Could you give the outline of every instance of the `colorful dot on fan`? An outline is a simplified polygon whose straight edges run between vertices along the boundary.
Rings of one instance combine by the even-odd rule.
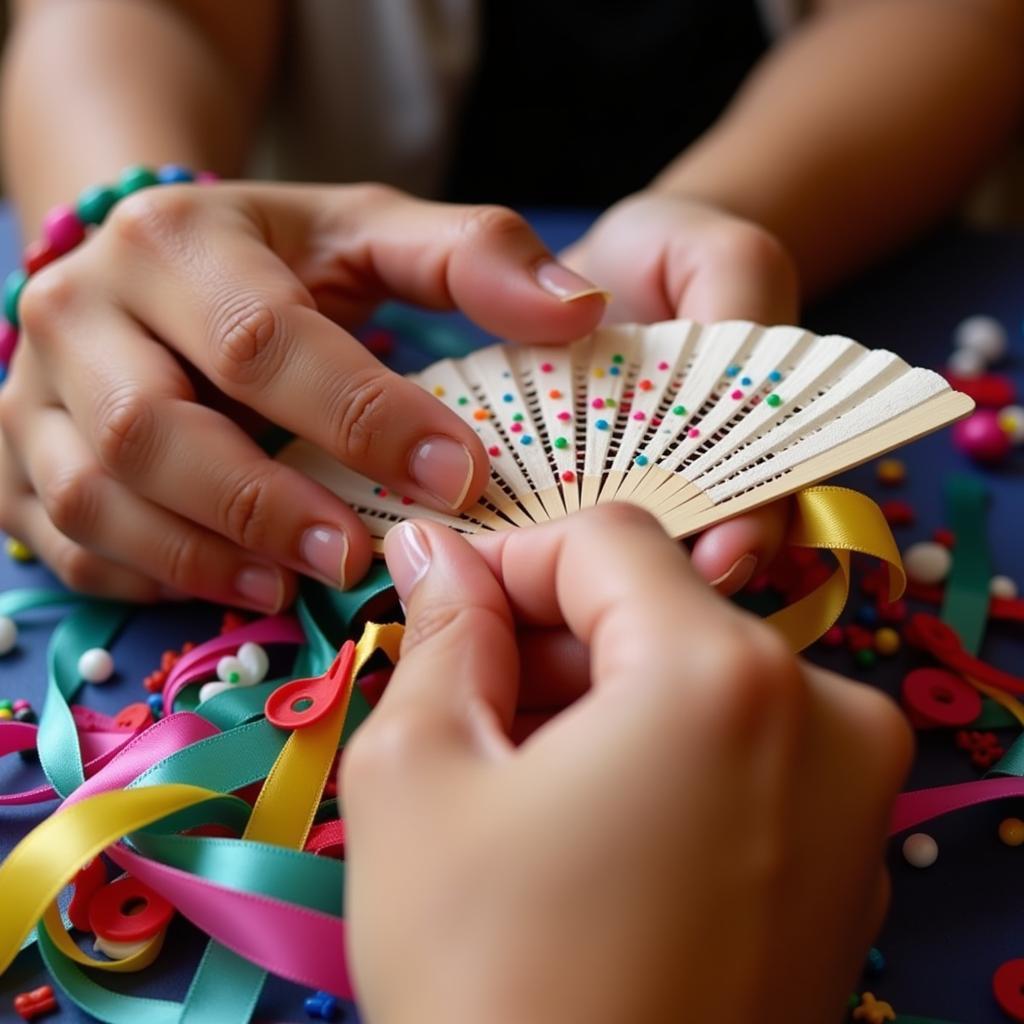
[[[514,422],[520,422],[524,421],[524,415],[521,413],[515,413],[512,418]]]
[[[740,381],[741,386],[748,386],[748,387],[752,385],[752,379],[748,376],[744,376]]]
[[[620,354],[614,354],[612,357],[612,362],[616,364],[622,364],[624,361],[624,356]]]
[[[654,427],[659,427],[662,422],[662,418],[654,415],[651,419],[651,425]]]
[[[509,428],[512,433],[518,433],[522,432],[523,428],[522,423],[517,422],[513,422]]]
[[[638,411],[633,414],[632,418],[637,421],[645,421],[646,417],[645,413],[641,411]]]
[[[440,385],[436,385],[433,389],[433,394],[437,397],[442,397],[445,395],[445,391],[444,387]]]
[[[616,408],[617,404],[615,400],[611,398],[609,398],[605,401],[605,405],[610,408]]]
[[[781,405],[782,401],[781,397],[777,393],[772,393],[767,396],[765,400],[770,407],[777,407]]]
[[[561,473],[561,478],[563,482],[567,483],[571,483],[575,481],[576,477],[574,472],[570,470],[566,470]]]
[[[544,373],[549,373],[554,370],[554,366],[549,362],[545,362],[540,364],[540,371]]]
[[[499,446],[493,445],[488,448],[488,454],[493,457],[497,457],[501,454]]]
[[[686,415],[687,411],[685,406],[681,405],[676,405],[671,410],[674,415],[682,416]]]
[[[695,427],[690,429],[688,432],[688,436],[692,438],[696,438],[696,437],[700,436],[700,430]]]
[[[531,445],[533,440],[532,436],[524,434],[520,441],[521,445]]]
[[[510,403],[514,401],[514,397],[511,393],[506,393],[502,395],[502,402]]]
[[[725,375],[730,378],[736,377],[740,372],[740,366],[735,364],[728,366],[725,372]]]
[[[548,397],[553,400],[559,400],[562,396],[562,392],[558,389],[553,389],[548,392]]]
[[[637,386],[640,390],[647,391],[651,391],[654,385],[652,381],[646,378],[638,382]]]
[[[642,454],[638,454],[634,460],[636,465],[642,467],[648,465],[649,459],[646,455]]]
[[[744,392],[739,389],[736,389],[731,392],[730,397],[735,400],[741,400],[744,396]]]
[[[609,429],[609,423],[604,419],[598,419],[595,423],[596,429],[604,431]]]
[[[508,370],[506,370],[501,373],[502,378],[506,378],[506,379],[511,377],[511,372]]]
[[[468,404],[469,399],[465,396],[460,396],[457,400],[457,404],[461,406]]]
[[[557,414],[557,418],[559,421],[566,422],[570,421],[572,417],[568,411],[563,410]]]
[[[769,381],[776,383],[782,380],[782,373],[777,369],[770,372],[768,376]]]
[[[599,397],[592,400],[591,404],[592,408],[599,409],[604,408],[605,404],[605,400]]]
[[[593,376],[599,379],[605,377],[605,372],[603,368],[599,367],[595,367],[593,371]]]
[[[553,444],[556,449],[564,450],[564,449],[568,448],[569,444],[568,440],[564,437],[559,437],[554,440]]]
[[[388,490],[381,486],[375,486],[373,490],[374,495],[385,499],[388,495]]]
[[[658,363],[657,367],[659,371],[666,371],[670,369],[670,365],[667,361],[662,361]]]
[[[610,366],[608,371],[611,376],[620,376],[620,368],[616,365]]]
[[[490,418],[490,414],[488,410],[481,408],[479,408],[473,411],[473,417],[475,420],[482,421],[486,420]]]
[[[404,495],[401,499],[401,503],[404,505],[409,505],[413,504],[413,499]]]

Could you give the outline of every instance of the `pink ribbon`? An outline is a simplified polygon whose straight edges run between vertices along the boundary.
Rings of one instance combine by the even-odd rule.
[[[1000,777],[903,793],[897,797],[890,819],[890,835],[900,832],[926,821],[953,811],[1007,797],[1024,795],[1024,778],[1014,777]]]

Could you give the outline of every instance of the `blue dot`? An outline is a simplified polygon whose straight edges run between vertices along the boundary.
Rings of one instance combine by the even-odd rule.
[[[752,380],[749,376],[744,376],[740,381],[741,386],[749,386],[752,384]]]
[[[645,466],[648,464],[649,460],[647,456],[642,454],[638,454],[635,458],[635,464],[638,466]]]
[[[159,168],[156,173],[157,181],[162,184],[167,184],[191,182],[194,178],[193,173],[187,168],[180,165],[170,164],[166,164]]]
[[[778,370],[773,370],[768,374],[768,379],[773,382],[779,382],[782,378],[782,373]]]
[[[514,395],[507,393],[502,396],[502,400],[507,403],[511,403],[514,399]]]
[[[732,378],[738,375],[740,371],[740,367],[735,364],[728,366],[725,372],[726,376]]]
[[[523,435],[520,440],[521,445],[528,445],[532,444],[533,438],[529,435]]]
[[[620,375],[620,366],[614,365],[609,368],[608,373],[612,376],[616,376]]]
[[[868,627],[875,627],[878,623],[878,613],[876,607],[870,604],[864,604],[858,610],[856,614],[856,618],[859,623]]]
[[[601,430],[605,430],[609,429],[609,423],[604,419],[598,419],[595,423],[596,429]]]

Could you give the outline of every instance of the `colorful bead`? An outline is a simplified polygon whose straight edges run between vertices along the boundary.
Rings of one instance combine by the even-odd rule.
[[[1013,445],[1024,445],[1024,407],[1017,405],[1010,405],[1001,409],[998,414],[998,421],[1001,428],[1007,435]]]
[[[432,388],[432,393],[437,397],[442,397],[446,394],[444,387],[440,385],[437,385]]]
[[[887,458],[879,461],[876,465],[876,477],[880,483],[886,486],[897,486],[905,481],[907,474],[906,465],[901,460],[894,458]]]
[[[557,437],[553,443],[555,448],[562,450],[568,448],[569,444],[568,440],[564,437]]]
[[[890,656],[895,655],[899,650],[901,645],[900,634],[895,630],[888,627],[882,627],[875,632],[875,649],[877,653],[883,656]]]
[[[660,361],[657,365],[658,371],[665,371],[669,370],[670,366],[668,362],[664,361]]]
[[[617,403],[613,398],[609,398],[605,400],[605,405],[609,408],[616,408]]]
[[[855,652],[855,660],[860,667],[865,669],[873,667],[877,661],[877,656],[874,650],[870,648],[864,648]]]
[[[43,237],[58,255],[65,254],[82,242],[85,236],[85,229],[74,208],[65,203],[52,208],[45,216],[42,225]]]
[[[725,375],[730,378],[737,376],[740,372],[740,366],[735,364],[728,366],[725,372]]]
[[[6,367],[10,362],[17,344],[18,338],[18,331],[14,326],[5,320],[0,323],[0,366]]]
[[[31,710],[31,706],[30,702],[23,698],[13,700],[15,701],[9,703],[12,711],[16,714],[21,711],[26,710]]]
[[[507,403],[511,403],[514,399],[513,395],[509,393],[502,394],[502,401]]]
[[[768,378],[770,382],[776,383],[781,381],[783,374],[777,369],[772,371],[768,374]]]
[[[468,397],[464,396],[459,396],[457,400],[457,404],[461,406],[468,404]]]
[[[28,563],[34,561],[35,557],[34,553],[21,541],[13,537],[8,537],[5,544],[5,549],[7,554],[11,559],[20,563]]]
[[[487,409],[479,408],[472,413],[474,419],[478,421],[484,421],[490,418],[490,413]]]
[[[998,415],[990,409],[979,409],[967,418],[956,423],[953,428],[953,443],[964,453],[974,460],[985,463],[993,463],[1002,461],[1009,455],[1011,448],[1010,439],[1000,425]]]
[[[487,450],[489,455],[493,457],[498,457],[501,453],[500,448],[496,445],[491,445]]]
[[[82,653],[78,660],[77,671],[80,678],[88,683],[99,684],[107,682],[113,674],[115,666],[113,658],[108,651],[102,648],[92,648]]]
[[[518,433],[522,432],[523,428],[522,423],[518,422],[511,423],[509,428],[512,433]]]
[[[983,375],[986,368],[986,362],[981,354],[970,349],[958,349],[952,353],[947,362],[947,368],[956,377],[967,380],[979,378]]]
[[[915,582],[928,585],[940,584],[947,576],[952,564],[952,557],[948,549],[935,542],[927,541],[914,544],[903,552],[903,564],[909,578]]]
[[[1021,846],[1024,842],[1024,821],[1014,817],[1008,817],[1001,822],[998,828],[998,834],[1000,839],[1005,845],[1013,847]]]
[[[924,833],[913,833],[905,839],[902,845],[903,856],[910,865],[920,869],[932,866],[937,860],[939,851],[938,846],[933,837]]]
[[[514,422],[523,422],[525,418],[523,413],[515,413],[512,418]]]
[[[245,670],[250,685],[262,682],[265,678],[269,669],[269,657],[266,651],[261,645],[251,641],[247,641],[238,647],[237,658]],[[408,500],[403,498],[403,503]]]
[[[331,994],[323,991],[317,991],[311,996],[305,998],[303,1005],[305,1012],[309,1018],[318,1020],[333,1021],[336,1017],[338,1009],[338,999]]]
[[[51,985],[45,985],[28,992],[18,994],[14,999],[14,1008],[16,1013],[26,1021],[32,1020],[39,1016],[55,1011],[58,1007]]]
[[[220,658],[216,666],[216,674],[219,681],[232,684],[245,685],[247,674],[245,669],[237,657],[228,655]]]
[[[558,413],[556,418],[560,421],[567,422],[571,420],[572,416],[568,411],[562,411]]]
[[[604,378],[605,374],[604,369],[600,367],[596,367],[593,371],[593,376],[598,379]]]
[[[558,389],[551,389],[548,394],[548,397],[553,400],[559,400],[562,396],[562,392]]]
[[[700,430],[695,427],[689,429],[687,433],[690,438],[696,438],[700,436]]]
[[[608,371],[609,375],[614,376],[619,376],[621,372],[620,367],[616,366],[611,366]]]
[[[549,373],[554,370],[554,366],[549,362],[545,362],[540,364],[540,371],[544,373]]]
[[[187,168],[180,165],[172,164],[164,164],[156,171],[156,179],[159,184],[172,184],[193,182],[194,178],[193,173]]]
[[[592,408],[597,409],[601,409],[605,407],[605,402],[603,398],[598,397],[593,399],[591,403]]]
[[[996,1002],[1009,1019],[1015,1021],[1024,1021],[1024,959],[1015,959],[1003,963],[994,973],[992,981],[993,994]]]
[[[159,719],[163,713],[163,696],[159,693],[152,693],[147,698],[146,702],[155,719]]]
[[[37,239],[26,246],[22,258],[22,265],[29,277],[41,270],[60,255],[46,239]]]
[[[843,642],[843,631],[841,626],[837,625],[833,625],[820,637],[820,642],[827,646],[834,647],[840,646]]]
[[[768,405],[774,408],[780,406],[782,402],[782,398],[776,393],[772,393],[767,396],[765,400]]]
[[[913,507],[907,502],[900,500],[892,500],[881,503],[879,507],[888,523],[892,526],[912,525],[916,517]]]
[[[647,418],[643,411],[638,411],[632,414],[632,418],[636,421],[643,421]]]
[[[674,415],[681,416],[686,415],[687,411],[686,407],[682,405],[674,405],[671,411]]]
[[[642,454],[637,454],[634,461],[636,465],[641,467],[645,466],[649,463],[649,459],[646,455]]]
[[[0,708],[0,720],[13,720],[14,716],[13,712],[8,708]]]
[[[521,445],[531,445],[533,440],[532,436],[524,434],[520,440]]]
[[[6,655],[12,651],[17,644],[18,634],[17,627],[14,621],[9,617],[0,615],[0,656]]]
[[[640,380],[637,384],[638,388],[643,391],[649,391],[653,389],[653,382],[647,378]]]
[[[220,177],[216,172],[209,170],[204,170],[197,173],[195,177],[196,183],[204,185],[214,184],[220,181]]]
[[[989,316],[975,315],[965,319],[956,328],[954,334],[954,343],[958,350],[971,352],[979,356],[984,363],[992,363],[1004,357],[1008,347],[1007,332],[999,321]]]
[[[735,400],[741,400],[744,396],[744,392],[739,389],[736,389],[731,392],[730,397]]]
[[[9,272],[5,280],[4,289],[4,314],[8,322],[16,328],[19,326],[18,309],[21,294],[29,277],[23,268],[19,267]]]
[[[575,482],[576,476],[574,472],[570,470],[566,470],[561,473],[561,477],[562,481],[566,483],[570,483]]]
[[[85,224],[100,225],[104,220],[119,198],[118,191],[106,185],[97,185],[86,189],[80,194],[76,203],[76,212],[80,220]]]
[[[174,914],[174,908],[168,901],[136,878],[125,875],[105,885],[96,891],[89,903],[88,914],[90,928],[97,937],[113,943],[135,943],[150,939],[166,928]]]
[[[871,627],[877,625],[878,619],[878,613],[876,607],[870,604],[863,604],[857,611],[856,616],[857,622],[864,626]]]
[[[624,361],[624,356],[621,354],[613,354],[611,358],[613,363],[618,364],[622,364]]]
[[[604,431],[609,429],[609,424],[607,420],[603,419],[598,419],[595,423],[596,429]]]
[[[873,974],[881,973],[884,969],[886,964],[885,958],[881,951],[875,947],[870,947],[866,962],[866,969]]]
[[[137,191],[157,184],[157,177],[151,169],[142,165],[134,165],[126,168],[121,172],[118,184],[118,192],[121,199]]]

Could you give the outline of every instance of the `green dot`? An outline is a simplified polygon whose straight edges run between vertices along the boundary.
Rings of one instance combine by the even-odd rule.
[[[232,684],[237,684],[241,679],[241,675],[236,671],[228,673],[228,682]]]
[[[612,362],[616,364],[622,364],[624,361],[624,356],[620,354],[614,354],[612,357]]]
[[[521,413],[515,413],[512,418],[514,422],[524,422],[524,415]]]
[[[781,405],[782,401],[781,397],[775,393],[767,395],[766,401],[769,406],[774,407]]]
[[[568,448],[568,440],[564,437],[559,437],[554,440],[554,447],[558,449],[564,449]]]
[[[118,192],[121,198],[140,190],[157,184],[156,174],[149,168],[142,165],[134,165],[124,169],[119,177]]]
[[[673,414],[680,416],[686,415],[687,410],[685,406],[681,405],[676,405],[671,410]]]
[[[82,192],[77,200],[76,211],[80,220],[84,223],[98,225],[102,223],[119,198],[118,191],[108,186],[100,185],[91,187]]]
[[[875,651],[869,648],[865,648],[857,651],[855,656],[857,663],[860,667],[867,668],[873,667],[876,664],[877,658]]]
[[[457,400],[457,404],[461,406],[468,404],[468,398],[465,396],[460,396]]]
[[[614,399],[609,398],[605,400],[605,405],[609,408],[616,408],[617,404]]]

